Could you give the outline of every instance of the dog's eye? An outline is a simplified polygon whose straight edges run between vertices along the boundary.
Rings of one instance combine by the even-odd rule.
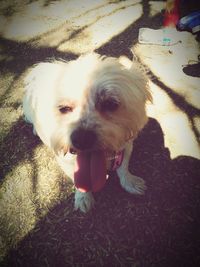
[[[118,106],[119,108],[119,103],[114,99],[106,99],[108,100],[104,100],[101,104],[101,110],[105,112],[108,111],[108,112],[112,112],[116,110],[117,110]]]
[[[59,109],[60,113],[64,114],[69,113],[73,111],[73,108],[69,106],[59,106]]]

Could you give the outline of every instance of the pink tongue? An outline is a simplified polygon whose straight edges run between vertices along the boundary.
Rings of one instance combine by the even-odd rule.
[[[103,151],[95,151],[91,152],[84,152],[78,153],[76,162],[75,164],[74,181],[76,188],[83,192],[91,191],[94,192],[99,191],[104,185],[106,181],[106,162],[105,155]]]

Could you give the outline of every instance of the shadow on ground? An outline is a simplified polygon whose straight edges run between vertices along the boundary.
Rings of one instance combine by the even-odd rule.
[[[19,164],[25,161],[29,161],[33,162],[32,160],[34,155],[33,151],[40,143],[40,139],[33,135],[32,130],[32,126],[30,125],[25,124],[25,120],[21,118],[16,122],[10,130],[8,135],[7,135],[4,140],[5,141],[0,144],[0,150],[2,153],[1,157],[0,172],[0,183],[1,181],[1,177],[4,177],[10,172]]]
[[[132,196],[122,190],[114,173],[108,181],[104,189],[95,196],[96,200],[95,209],[86,215],[73,211],[73,201],[72,197],[53,208],[35,227],[23,241],[16,248],[10,252],[4,265],[9,266],[60,266],[156,266],[164,267],[173,266],[197,266],[200,261],[199,232],[199,217],[200,202],[199,198],[200,192],[199,178],[200,168],[199,160],[191,157],[181,156],[171,161],[168,149],[164,145],[163,133],[160,126],[155,119],[150,119],[148,124],[135,142],[134,149],[130,163],[130,170],[135,174],[145,178],[148,188],[144,196]]]

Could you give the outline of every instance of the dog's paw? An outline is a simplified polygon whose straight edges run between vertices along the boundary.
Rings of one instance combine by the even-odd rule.
[[[87,192],[85,193],[81,192],[78,190],[76,190],[75,195],[75,210],[80,210],[85,213],[89,211],[94,205],[94,198],[91,192]]]
[[[145,191],[147,187],[146,188],[145,182],[142,178],[135,176],[129,173],[125,176],[120,177],[120,183],[123,188],[128,192],[132,194],[140,194],[140,195],[144,194]]]

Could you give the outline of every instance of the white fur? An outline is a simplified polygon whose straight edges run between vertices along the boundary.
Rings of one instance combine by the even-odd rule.
[[[70,137],[72,132],[79,127],[86,129],[95,129],[98,139],[95,149],[102,149],[108,152],[118,151],[125,148],[125,155],[123,163],[117,172],[120,178],[120,182],[123,188],[129,192],[139,194],[143,193],[145,186],[143,180],[129,173],[128,168],[128,163],[132,147],[129,145],[143,127],[147,121],[145,109],[145,104],[147,100],[151,100],[151,96],[148,90],[148,85],[146,77],[135,62],[128,66],[124,65],[114,58],[104,58],[94,53],[80,57],[76,60],[69,62],[59,62],[41,63],[33,67],[25,80],[25,94],[23,104],[24,113],[27,121],[33,124],[33,129],[45,144],[54,150],[59,164],[66,174],[73,179],[73,172],[75,155],[66,152],[73,146]],[[86,193],[76,192],[75,197],[75,208],[86,212],[93,206],[94,200],[91,193]],[[119,103],[119,107],[112,112],[108,111],[104,112],[99,108],[107,99],[111,99]],[[72,107],[72,112],[65,114],[61,114],[59,110],[59,106],[67,106]]]

